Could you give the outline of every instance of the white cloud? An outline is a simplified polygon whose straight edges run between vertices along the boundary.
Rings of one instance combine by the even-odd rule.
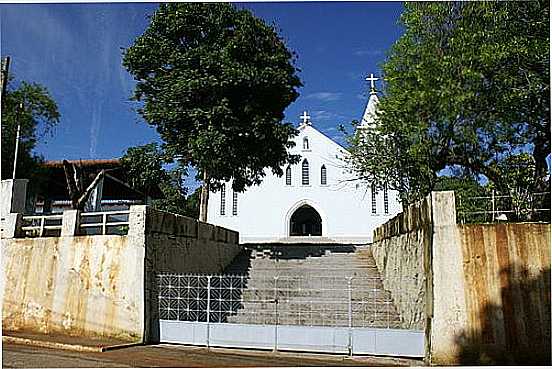
[[[346,118],[342,115],[338,114],[328,111],[324,110],[316,110],[309,113],[312,117],[312,121],[316,123],[317,122],[322,121],[337,120],[344,119]]]
[[[305,96],[305,99],[312,99],[321,101],[325,102],[336,101],[340,99],[342,95],[341,93],[327,92],[319,92],[315,93],[312,93]]]
[[[367,48],[363,49],[357,49],[353,51],[353,55],[356,56],[378,56],[383,54],[383,51],[378,49],[372,49]]]

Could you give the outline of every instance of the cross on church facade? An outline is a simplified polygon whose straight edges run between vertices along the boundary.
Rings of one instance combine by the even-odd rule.
[[[375,85],[375,81],[379,80],[379,78],[375,77],[372,72],[369,77],[366,78],[366,80],[370,82],[371,88],[371,93],[375,93],[376,92]]]
[[[304,111],[302,116],[301,114],[300,118],[302,119],[302,124],[309,124],[310,122],[310,118],[312,118],[308,115],[307,111]]]

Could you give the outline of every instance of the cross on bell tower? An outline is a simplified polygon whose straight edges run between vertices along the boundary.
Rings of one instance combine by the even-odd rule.
[[[307,111],[305,111],[302,113],[304,114],[299,117],[302,119],[302,124],[311,124],[310,119],[311,118]]]
[[[375,81],[379,80],[379,78],[375,77],[372,72],[369,77],[366,78],[366,80],[370,82],[371,87],[370,90],[370,94],[375,94],[376,92],[375,85]]]

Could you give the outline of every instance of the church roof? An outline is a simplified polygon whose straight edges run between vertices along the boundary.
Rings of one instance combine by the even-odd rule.
[[[373,91],[370,95],[370,97],[360,124],[358,128],[374,128],[376,124],[377,111],[377,107],[379,103],[379,100],[376,93]]]

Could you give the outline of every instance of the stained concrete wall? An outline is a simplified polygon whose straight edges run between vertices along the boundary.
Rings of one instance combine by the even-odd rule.
[[[422,201],[412,205],[386,223],[375,230],[373,238],[375,242],[371,245],[371,249],[386,290],[390,291],[395,305],[400,315],[403,328],[412,329],[424,329],[425,325],[426,287],[426,272],[424,268],[424,250],[429,244],[432,234],[430,204],[430,197]]]
[[[111,337],[131,341],[140,340],[143,332],[143,272],[144,244],[131,244],[128,237],[120,236],[104,235],[102,236],[52,237],[2,240],[2,258],[4,265],[4,287],[2,325],[3,331],[17,331],[21,330],[51,334],[58,333],[73,335],[98,336]]]
[[[208,273],[213,274],[222,272],[225,268],[242,249],[238,242],[238,232],[198,221],[194,219],[170,213],[148,209],[147,215],[146,240],[147,244],[153,248],[153,267],[156,272],[197,273]]]
[[[469,287],[464,290],[466,309],[467,328],[455,338],[460,347],[458,358],[461,363],[469,363],[475,359],[482,363],[495,364],[550,364],[551,341],[550,264],[550,224],[536,223],[520,223],[516,224],[479,224],[458,226],[462,248],[462,260],[464,284]]]
[[[146,206],[132,206],[129,215],[129,235],[75,236],[64,232],[62,237],[18,238],[2,238],[3,282],[4,287],[2,327],[6,331],[25,330],[30,332],[55,333],[93,337],[97,336],[115,338],[130,341],[147,341],[156,335],[151,325],[157,315],[155,275],[160,272],[187,273],[219,273],[240,250],[237,233],[229,230],[198,222],[192,219],[156,211]],[[71,223],[73,227],[62,225],[63,229],[76,229],[74,222],[77,212],[67,212],[63,218],[63,223]]]
[[[425,305],[426,347],[426,360],[433,364],[550,364],[550,224],[535,223],[469,225],[457,225],[454,193],[450,191],[434,192],[423,201],[410,207],[405,213],[396,217],[375,231],[372,248],[380,273],[385,277],[384,286],[391,291],[401,313],[406,315],[406,322],[420,311],[421,305]],[[425,303],[412,297],[413,286],[403,282],[422,270],[426,279]]]

